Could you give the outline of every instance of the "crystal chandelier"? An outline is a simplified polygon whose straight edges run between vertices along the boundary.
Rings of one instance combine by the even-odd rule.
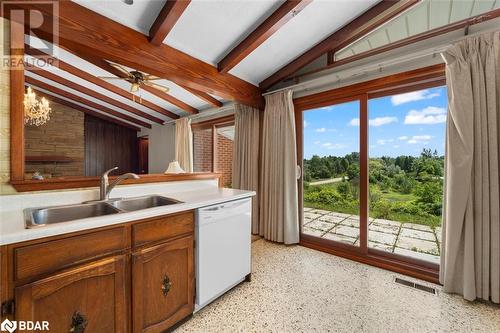
[[[43,97],[39,100],[38,100],[36,95],[29,86],[24,96],[24,120],[25,124],[40,126],[46,123],[50,119],[50,115],[51,109],[48,100]]]

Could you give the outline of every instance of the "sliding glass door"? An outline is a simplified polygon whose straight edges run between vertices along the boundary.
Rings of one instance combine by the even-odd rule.
[[[444,148],[447,99],[446,88],[442,73],[437,70],[425,77],[436,76],[433,82],[412,82],[405,75],[388,86],[382,78],[379,85],[356,86],[358,94],[347,88],[306,97],[295,102],[296,110],[298,153],[303,172],[299,185],[301,225],[301,244],[314,248],[403,272],[414,272],[418,277],[429,276],[436,282],[440,258],[441,227],[444,175]]]
[[[359,138],[360,104],[359,99],[309,110],[303,113],[303,219],[302,234],[338,242],[358,247],[360,240],[360,142]]]

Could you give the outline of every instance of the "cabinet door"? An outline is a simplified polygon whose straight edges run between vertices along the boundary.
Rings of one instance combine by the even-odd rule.
[[[15,316],[17,320],[48,321],[51,332],[127,332],[127,307],[125,274],[126,268],[125,256],[118,256],[74,268],[17,288],[15,290],[16,305]]]
[[[162,332],[192,313],[194,308],[194,248],[193,236],[188,236],[138,251],[132,255],[132,282],[133,324],[134,332]]]

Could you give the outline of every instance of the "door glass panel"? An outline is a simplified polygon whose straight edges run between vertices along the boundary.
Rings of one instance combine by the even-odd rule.
[[[212,128],[207,128],[209,129],[195,130],[193,132],[193,166],[194,172],[213,172],[213,141]]]
[[[445,128],[447,104],[447,94],[446,87],[435,88],[379,98],[370,100],[368,105],[369,115],[369,190],[370,204],[368,242],[368,247],[401,255],[433,262],[439,263],[441,232],[441,223],[443,188]]]
[[[235,130],[235,125],[228,125],[230,126],[217,127],[216,130],[217,133],[215,147],[216,152],[215,165],[215,171],[221,173],[222,177],[222,181],[223,187],[230,188],[232,183],[232,170],[233,150],[233,146]]]
[[[359,115],[360,105],[359,101],[355,101],[309,110],[303,113],[304,122],[303,127],[304,176],[303,180],[303,234],[359,246],[360,225],[359,216]]]

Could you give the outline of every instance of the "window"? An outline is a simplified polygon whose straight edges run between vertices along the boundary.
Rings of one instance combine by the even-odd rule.
[[[226,118],[195,124],[192,124],[193,134],[193,167],[195,172],[216,172],[221,173],[221,182],[224,187],[231,187],[232,179],[233,141],[234,143],[234,121],[232,117]]]

